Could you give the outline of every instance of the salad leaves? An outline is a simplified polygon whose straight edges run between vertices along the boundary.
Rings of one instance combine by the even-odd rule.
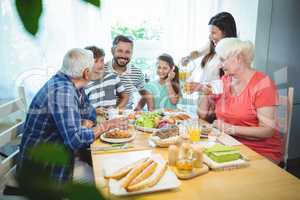
[[[136,125],[139,126],[149,128],[155,128],[156,126],[156,122],[161,119],[162,115],[162,112],[161,112],[155,111],[157,112],[149,112],[144,114],[136,120]]]

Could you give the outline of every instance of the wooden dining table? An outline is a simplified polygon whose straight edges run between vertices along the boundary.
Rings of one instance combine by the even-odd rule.
[[[146,152],[156,153],[161,155],[166,161],[168,154],[168,148],[153,148],[148,145],[148,139],[151,135],[145,132],[137,131],[132,128],[132,131],[136,131],[136,139],[132,142],[134,147],[129,149],[124,150],[125,152],[106,153],[93,150],[91,151],[93,164],[93,168],[96,187],[100,190],[104,196],[113,199],[128,199],[145,200],[149,199],[162,200],[205,200],[210,199],[214,200],[219,199],[259,200],[264,199],[277,200],[293,200],[300,199],[300,180],[287,172],[270,161],[247,147],[243,145],[239,146],[241,153],[249,159],[249,166],[237,169],[212,171],[201,176],[188,180],[181,180],[181,186],[177,189],[151,193],[122,197],[113,196],[109,191],[107,181],[103,176],[103,167],[105,159],[120,155],[127,156],[134,156]],[[108,145],[98,140],[91,145],[91,149]]]

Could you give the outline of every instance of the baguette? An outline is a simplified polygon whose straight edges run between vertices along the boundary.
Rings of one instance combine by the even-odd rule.
[[[128,186],[126,189],[129,193],[130,192],[141,190],[143,189],[152,187],[158,183],[161,178],[164,174],[167,169],[167,162],[164,162],[155,175],[156,176],[152,176],[136,184]]]
[[[164,162],[161,167],[157,175],[158,176],[153,177],[155,178],[151,180],[148,186],[148,187],[152,187],[158,183],[161,178],[164,174],[167,169],[168,165],[167,166],[167,162]]]
[[[144,180],[149,177],[154,173],[157,166],[157,164],[158,163],[154,162],[151,164],[146,168],[135,178],[131,181],[130,185],[134,185]]]
[[[146,168],[153,162],[155,162],[151,159],[147,159],[145,162],[141,163],[140,163],[133,168],[125,177],[122,181],[121,184],[122,187],[126,189],[134,178],[137,176]]]
[[[116,179],[118,180],[122,178],[128,174],[134,167],[141,163],[145,162],[148,158],[145,158],[141,159],[124,167],[123,167],[117,171],[110,175],[104,177],[108,179],[109,178]]]

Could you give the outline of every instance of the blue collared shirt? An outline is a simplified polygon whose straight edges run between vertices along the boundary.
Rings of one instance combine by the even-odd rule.
[[[74,151],[89,145],[95,140],[94,135],[91,129],[81,126],[82,119],[88,119],[95,122],[96,118],[96,114],[95,110],[90,104],[88,99],[85,95],[83,89],[77,89],[69,77],[61,72],[58,72],[42,87],[33,99],[30,105],[24,125],[23,137],[22,138],[20,150],[20,167],[23,161],[28,158],[26,154],[27,150],[41,143],[55,143],[64,145],[71,154],[72,160],[70,166],[64,167],[56,167],[51,170],[51,174],[57,181],[62,182],[68,180],[73,169]]]

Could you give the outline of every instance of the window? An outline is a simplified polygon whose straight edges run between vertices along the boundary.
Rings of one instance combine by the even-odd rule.
[[[156,58],[162,53],[169,53],[174,59],[177,64],[181,57],[188,54],[192,50],[197,49],[206,43],[208,36],[208,30],[207,23],[212,15],[224,9],[232,13],[236,19],[238,29],[244,39],[255,40],[256,15],[258,0],[249,2],[239,2],[228,0],[142,0],[102,0],[100,10],[79,0],[43,0],[44,6],[43,14],[40,20],[40,28],[37,37],[33,38],[25,32],[19,20],[13,0],[0,0],[0,39],[1,43],[0,50],[1,81],[0,86],[0,99],[5,99],[14,96],[13,89],[20,84],[24,85],[30,99],[42,85],[48,79],[60,68],[64,54],[71,48],[92,45],[96,45],[105,49],[107,62],[111,57],[110,49],[113,37],[120,33],[130,36],[134,39],[135,45],[132,62],[151,78],[155,78],[155,68]],[[243,13],[241,7],[247,7],[249,12]]]

